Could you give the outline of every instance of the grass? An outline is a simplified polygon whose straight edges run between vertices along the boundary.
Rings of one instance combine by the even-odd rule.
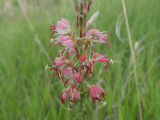
[[[0,120],[28,120],[32,119],[45,120],[57,119],[62,120],[78,119],[79,116],[76,111],[68,111],[69,104],[67,102],[64,106],[60,101],[60,92],[63,88],[62,84],[55,75],[54,71],[45,71],[44,67],[49,61],[42,50],[34,39],[36,34],[38,35],[40,40],[50,57],[56,52],[48,48],[50,43],[49,38],[50,33],[49,28],[50,25],[55,25],[56,23],[61,17],[66,18],[73,22],[75,18],[72,0],[56,1],[51,0],[38,2],[38,0],[22,0],[23,9],[27,11],[26,12],[30,21],[34,28],[34,30],[31,29],[26,20],[16,0],[8,0],[8,4],[5,0],[3,0],[0,5],[0,68]],[[118,0],[95,0],[91,8],[88,18],[99,9],[100,15],[97,20],[92,26],[92,28],[98,28],[100,31],[107,30],[111,31],[113,35],[110,39],[110,47],[109,49],[103,44],[96,45],[97,51],[106,54],[111,59],[115,60],[114,64],[111,64],[110,68],[106,71],[99,63],[95,64],[94,75],[89,81],[91,83],[96,83],[101,85],[105,90],[107,101],[107,105],[99,109],[102,103],[90,103],[89,99],[86,100],[87,119],[93,119],[102,120],[107,119],[112,120],[116,119],[121,120],[131,120],[140,119],[134,75],[131,53],[128,39],[122,42],[117,37],[115,31],[116,23],[119,15],[122,10],[122,3]],[[159,53],[160,49],[159,45],[160,41],[160,27],[159,18],[160,4],[159,0],[151,1],[135,0],[129,1],[125,0],[133,46],[138,45],[135,51],[137,74],[139,90],[142,108],[142,115],[144,120],[156,120],[160,119],[160,105],[159,101],[160,97],[160,57]],[[121,38],[127,38],[127,33],[124,18],[120,30],[121,34]],[[72,107],[76,107],[75,103]]]

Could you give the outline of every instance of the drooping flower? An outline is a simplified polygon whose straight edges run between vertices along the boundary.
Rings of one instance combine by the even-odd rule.
[[[72,90],[73,89],[69,87],[67,88],[66,88],[64,93],[62,94],[61,92],[61,100],[62,104],[65,104],[65,102],[67,99],[67,98],[70,94]]]
[[[101,98],[103,97],[105,100],[105,96],[104,89],[96,85],[91,85],[90,90],[90,96],[94,99],[92,100],[96,101],[94,100],[103,101]]]

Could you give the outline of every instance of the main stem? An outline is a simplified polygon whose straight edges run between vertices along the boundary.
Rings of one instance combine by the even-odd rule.
[[[85,111],[82,109],[84,108],[83,105],[84,98],[85,96],[84,95],[86,94],[81,94],[80,106],[80,110],[82,118],[82,120],[85,120]],[[83,90],[83,85],[81,84],[80,89],[81,93]]]

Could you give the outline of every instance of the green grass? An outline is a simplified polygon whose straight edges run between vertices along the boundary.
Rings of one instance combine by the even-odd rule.
[[[49,27],[51,25],[55,25],[60,18],[67,18],[73,23],[75,19],[74,10],[72,0],[56,1],[51,0],[38,2],[38,0],[23,0],[23,4],[27,11],[27,14],[35,30],[32,31],[27,22],[16,0],[10,0],[11,6],[7,7],[5,0],[3,0],[0,5],[0,120],[63,120],[78,119],[79,117],[76,111],[69,111],[69,101],[64,106],[60,101],[60,92],[63,88],[61,82],[56,76],[54,71],[45,71],[44,67],[49,61],[34,39],[36,34],[38,34],[40,40],[51,58],[52,58],[55,52],[51,49],[48,48],[50,43],[49,38],[50,34]],[[118,17],[122,9],[122,5],[120,0],[95,0],[91,8],[88,18],[99,9],[100,15],[96,21],[92,26],[92,28],[96,28],[101,31],[106,30],[111,31],[113,35],[110,39],[110,48],[108,49],[105,45],[101,44],[96,45],[98,52],[106,54],[110,58],[117,61],[112,66],[112,63],[107,71],[98,63],[95,65],[93,78],[88,81],[91,83],[98,83],[105,89],[107,104],[99,110],[98,107],[103,103],[90,103],[89,99],[86,100],[86,108],[88,116],[88,120],[92,120],[96,119],[101,120],[107,119],[112,120],[135,120],[139,119],[139,113],[134,75],[133,66],[130,62],[131,53],[128,40],[122,42],[116,37],[115,28]],[[133,45],[135,45],[135,41],[140,43],[136,51],[136,57],[139,91],[141,100],[143,117],[144,120],[160,120],[160,95],[160,46],[160,23],[159,8],[160,4],[159,0],[152,1],[148,0],[125,0],[127,10]],[[121,38],[127,38],[127,33],[125,23],[123,18],[121,29]],[[75,103],[72,107],[76,107]]]

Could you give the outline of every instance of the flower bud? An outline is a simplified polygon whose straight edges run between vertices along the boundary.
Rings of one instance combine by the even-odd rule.
[[[91,24],[92,26],[92,24],[97,18],[99,14],[99,12],[98,10],[95,14],[94,13],[88,22],[87,22],[85,31],[85,33]]]
[[[79,26],[79,21],[80,9],[80,0],[73,0],[75,11],[75,13],[77,21],[77,25]]]

